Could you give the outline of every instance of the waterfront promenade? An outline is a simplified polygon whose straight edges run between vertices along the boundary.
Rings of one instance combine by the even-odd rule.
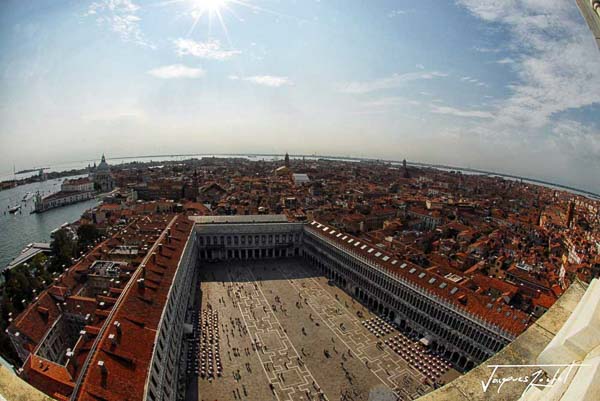
[[[28,192],[55,192],[59,190],[62,179],[57,179],[38,183],[28,184],[0,192],[0,270],[4,269],[21,251],[28,243],[39,242],[48,242],[52,231],[66,222],[71,222],[78,219],[84,211],[98,204],[95,199],[51,210],[41,214],[29,214],[33,208],[33,197],[26,202],[21,202]],[[8,208],[17,204],[21,205],[21,212],[13,215],[8,213]]]

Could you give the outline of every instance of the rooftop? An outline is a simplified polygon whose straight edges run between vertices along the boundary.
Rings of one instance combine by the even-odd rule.
[[[108,401],[135,400],[143,399],[148,370],[150,365],[158,328],[168,294],[193,224],[183,216],[176,216],[171,221],[142,262],[123,291],[99,334],[83,380],[76,391],[80,400],[96,401],[100,399]]]
[[[449,401],[460,400],[483,401],[497,401],[518,400],[528,383],[520,383],[516,381],[505,384],[500,390],[497,384],[492,384],[486,393],[482,389],[482,382],[485,383],[490,377],[492,370],[488,365],[534,365],[533,369],[527,366],[511,368],[510,372],[499,373],[494,377],[499,378],[505,374],[514,377],[532,376],[532,369],[536,370],[540,368],[535,366],[537,357],[556,335],[572,313],[585,292],[586,288],[581,282],[574,282],[561,298],[538,320],[514,341],[488,360],[465,375],[449,383],[436,391],[421,397],[419,401]]]
[[[260,223],[287,223],[288,221],[287,216],[282,214],[271,214],[267,215],[244,215],[222,216],[192,216],[188,218],[198,224],[237,224]]]
[[[496,326],[515,336],[523,332],[529,324],[529,316],[523,312],[505,305],[498,305],[491,309],[487,306],[492,298],[474,292],[450,279],[423,268],[408,261],[402,260],[394,255],[375,250],[371,245],[355,237],[339,232],[335,229],[313,220],[307,227],[319,235],[337,243],[351,252],[357,253],[361,257],[370,261],[444,301],[448,302],[456,307],[470,313],[479,319]]]

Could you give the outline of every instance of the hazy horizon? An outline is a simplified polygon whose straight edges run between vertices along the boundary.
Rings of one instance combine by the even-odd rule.
[[[482,169],[544,180],[600,193],[600,53],[574,1],[504,0],[490,1],[460,0],[448,2],[370,1],[179,0],[157,1],[99,0],[91,1],[6,1],[0,4],[0,172],[71,161],[124,157],[129,155],[230,153],[312,154],[416,161]]]

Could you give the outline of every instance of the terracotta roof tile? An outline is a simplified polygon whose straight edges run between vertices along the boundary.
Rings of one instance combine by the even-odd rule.
[[[322,230],[328,226],[315,221],[307,225],[308,229],[332,241],[365,259],[397,275],[443,300],[467,312],[481,320],[505,330],[512,335],[517,336],[525,330],[529,322],[529,316],[523,312],[503,306],[499,312],[495,309],[490,310],[487,306],[491,299],[476,293],[470,289],[459,286],[454,282],[407,261],[399,261],[397,257],[381,252],[382,256],[376,258],[373,253],[369,253],[370,245],[364,248],[352,246],[351,241],[362,241],[357,238],[345,234],[341,237],[329,235]],[[433,284],[429,282],[432,277],[437,278]],[[390,258],[386,261],[382,260],[384,255]]]

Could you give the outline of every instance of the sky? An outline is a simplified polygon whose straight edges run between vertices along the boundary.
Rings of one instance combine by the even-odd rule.
[[[458,0],[454,1],[262,0],[5,0],[0,3],[0,173],[70,161],[128,156],[191,153],[274,153],[339,155],[414,161],[484,169],[530,177],[600,192],[600,53],[573,0]]]

